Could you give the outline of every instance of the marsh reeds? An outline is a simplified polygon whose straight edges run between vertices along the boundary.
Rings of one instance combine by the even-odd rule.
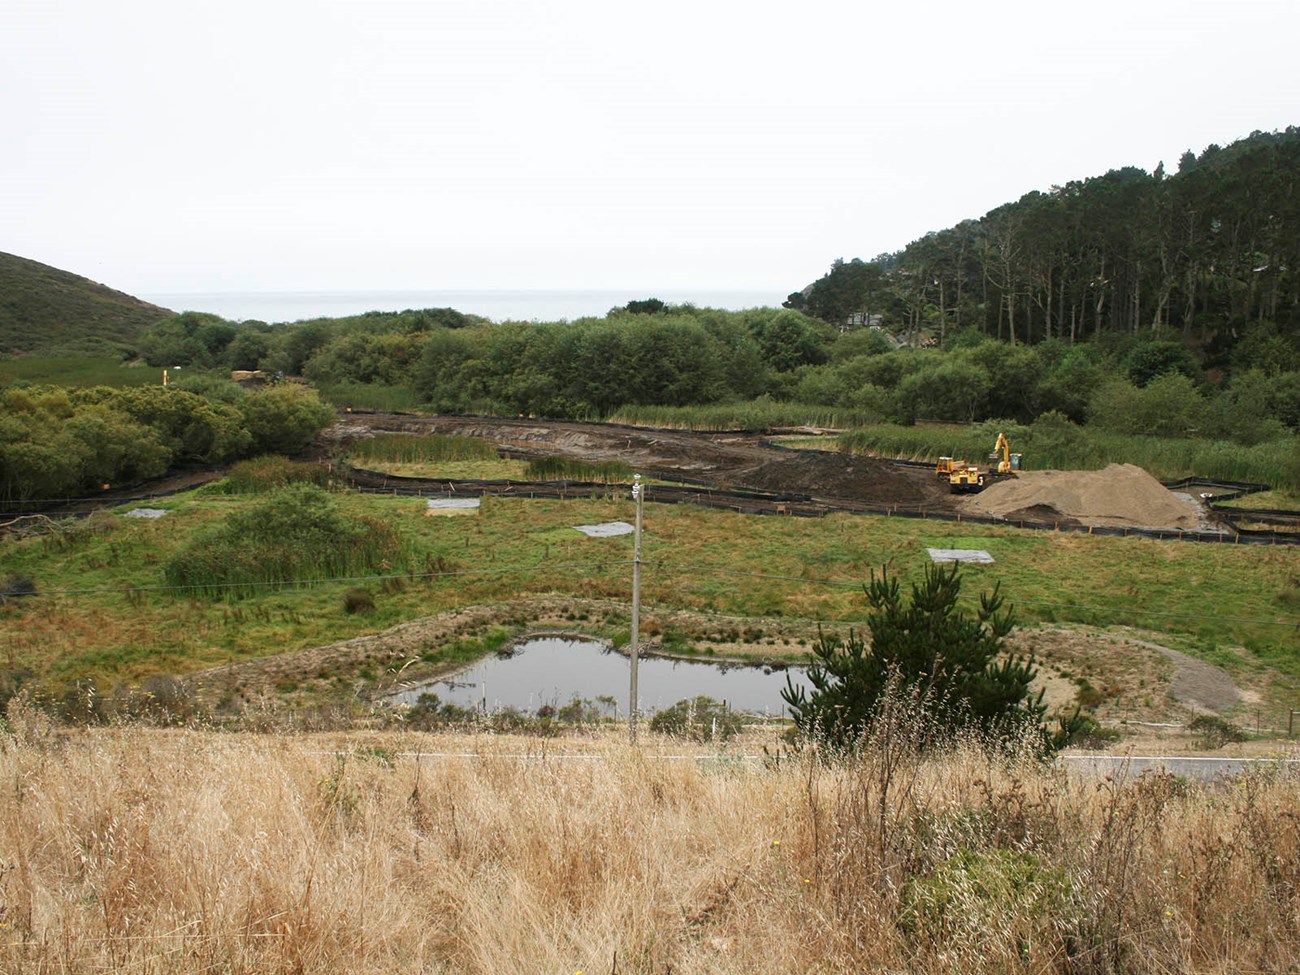
[[[628,463],[621,461],[589,461],[559,456],[548,456],[529,461],[525,470],[525,478],[529,480],[566,480],[608,483],[631,483],[634,469]]]
[[[1050,767],[994,759],[974,747],[923,757],[900,728],[847,761],[822,762],[812,751],[764,763],[649,736],[638,750],[613,737],[540,741],[508,737],[408,734],[358,737],[264,736],[125,728],[56,732],[28,709],[16,705],[0,751],[0,972],[527,972],[748,973],[761,972],[1185,972],[1287,971],[1300,952],[1300,780],[1274,771],[1207,786],[1164,775],[1074,779]]]
[[[270,493],[261,500],[230,513],[221,523],[196,534],[163,563],[165,581],[187,596],[218,598],[250,594],[266,587],[279,587],[305,581],[353,576],[395,567],[400,559],[402,545],[396,532],[383,520],[368,515],[352,516],[341,511],[331,496],[312,484],[298,484]]]
[[[689,406],[624,405],[606,419],[611,422],[675,429],[688,429],[705,431],[732,430],[760,432],[783,427],[811,427],[836,429],[869,423],[879,418],[876,414],[863,410],[775,401],[767,398],[732,403]]]
[[[278,455],[264,455],[232,464],[223,479],[204,489],[208,493],[237,494],[259,494],[278,490],[297,483],[311,483],[323,488],[329,483],[330,476],[328,470],[320,464],[294,460]]]
[[[373,463],[425,464],[446,461],[496,460],[497,450],[490,442],[476,438],[430,434],[426,435],[382,434],[355,444],[350,451],[350,460],[360,466]]]

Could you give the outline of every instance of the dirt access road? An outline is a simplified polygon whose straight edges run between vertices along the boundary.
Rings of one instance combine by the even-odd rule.
[[[331,437],[345,441],[384,432],[430,433],[476,437],[492,442],[507,455],[527,459],[557,455],[589,461],[622,460],[650,478],[728,489],[744,489],[794,495],[806,495],[842,506],[858,503],[955,512],[954,499],[930,471],[876,458],[827,451],[785,450],[773,446],[760,436],[738,433],[700,433],[570,421],[452,416],[425,417],[396,414],[352,414],[331,431]]]

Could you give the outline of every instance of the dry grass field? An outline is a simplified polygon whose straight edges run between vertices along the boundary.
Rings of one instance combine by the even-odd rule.
[[[39,712],[14,703],[0,754],[0,972],[449,973],[1061,972],[1288,972],[1300,956],[1300,780],[1277,773],[1255,774],[1232,784],[1202,785],[1163,775],[1097,781],[1026,763],[991,761],[973,747],[926,759],[914,753],[906,714],[886,721],[854,761],[829,765],[803,756],[765,762],[647,735],[635,749],[613,733],[548,740],[466,735],[249,735],[192,730],[54,729]]]

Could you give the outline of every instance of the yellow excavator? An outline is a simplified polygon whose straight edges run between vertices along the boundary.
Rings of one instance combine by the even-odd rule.
[[[1004,433],[1000,432],[996,441],[994,450],[989,456],[989,460],[998,462],[996,470],[998,475],[1011,476],[1020,469],[1021,453],[1011,453],[1009,443]]]
[[[987,469],[945,456],[940,458],[936,465],[936,476],[941,480],[947,479],[952,493],[973,493],[982,490],[989,480],[1014,476],[1020,468],[1021,454],[1012,452],[1005,434],[1000,432],[993,452],[989,456],[990,461],[997,461],[996,469]]]

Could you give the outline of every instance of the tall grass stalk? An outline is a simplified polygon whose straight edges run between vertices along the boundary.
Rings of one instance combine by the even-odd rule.
[[[445,461],[495,460],[498,456],[495,447],[487,441],[478,438],[437,435],[382,434],[360,442],[351,449],[350,458],[356,464],[376,463],[427,463]]]
[[[622,461],[593,462],[556,456],[537,458],[529,462],[525,471],[525,478],[532,480],[571,480],[616,483],[630,482],[634,471],[630,465]]]
[[[17,713],[0,764],[9,791],[0,810],[0,852],[6,865],[0,971],[301,972],[594,972],[755,973],[887,971],[930,973],[1286,971],[1296,957],[1300,892],[1300,780],[1264,773],[1230,786],[1201,786],[1164,775],[1099,782],[989,759],[976,748],[919,758],[903,738],[842,765],[802,757],[763,767],[701,750],[698,761],[677,760],[690,746],[649,736],[639,750],[607,738],[557,742],[414,734],[341,738],[90,729],[65,748],[36,715]]]
[[[344,382],[331,383],[323,382],[316,385],[322,399],[339,408],[385,411],[415,411],[420,407],[421,401],[415,392],[406,386]]]
[[[669,407],[665,406],[623,406],[607,420],[635,425],[698,430],[740,430],[759,432],[781,427],[811,427],[839,429],[869,422],[875,417],[870,412],[852,409],[779,402],[767,399],[759,399],[754,401],[700,406]]]

